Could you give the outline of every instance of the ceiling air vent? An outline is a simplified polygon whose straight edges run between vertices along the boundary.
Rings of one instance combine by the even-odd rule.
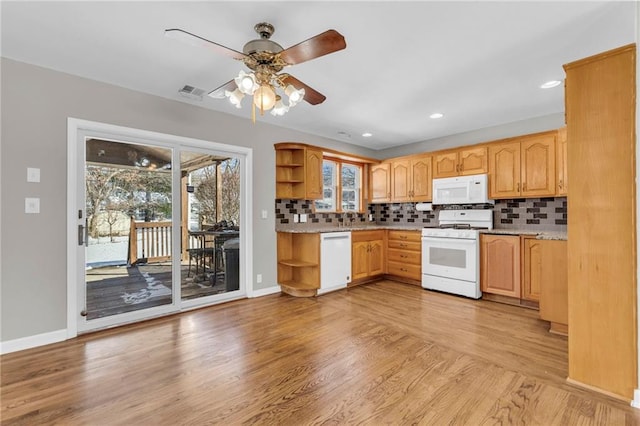
[[[201,101],[205,92],[205,90],[188,85],[186,85],[178,91],[179,94],[183,96],[194,100],[198,100]]]

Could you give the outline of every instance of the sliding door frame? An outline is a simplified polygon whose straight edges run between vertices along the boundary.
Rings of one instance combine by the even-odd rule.
[[[172,251],[173,275],[173,304],[161,306],[153,311],[151,317],[165,315],[245,297],[252,294],[251,282],[253,261],[252,220],[251,208],[252,192],[252,149],[238,146],[132,128],[73,118],[68,118],[67,153],[67,339],[78,336],[81,309],[78,298],[78,286],[84,284],[84,274],[79,264],[85,260],[80,251],[77,239],[78,222],[77,209],[82,200],[80,194],[78,172],[79,165],[84,163],[84,158],[80,158],[80,144],[84,145],[86,138],[99,138],[117,141],[159,145],[172,149],[174,169],[172,176],[174,192],[180,193],[179,160],[181,151],[188,150],[208,151],[232,155],[240,159],[241,175],[240,224],[240,291],[212,300],[206,297],[199,303],[192,301],[180,301],[178,289],[180,282],[180,238],[173,239]],[[120,325],[150,318],[147,311],[137,314],[133,311]],[[172,197],[172,217],[181,218],[180,197]],[[173,220],[172,231],[173,235],[180,235],[180,220]]]

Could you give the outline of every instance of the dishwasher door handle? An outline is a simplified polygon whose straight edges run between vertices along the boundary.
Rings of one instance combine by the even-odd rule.
[[[323,236],[322,239],[325,240],[334,240],[343,239],[347,239],[350,237],[348,236]]]

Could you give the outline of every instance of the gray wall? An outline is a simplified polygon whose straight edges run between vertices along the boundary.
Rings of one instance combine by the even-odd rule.
[[[253,281],[256,274],[263,274],[263,284],[251,284],[257,289],[276,285],[274,210],[275,188],[273,143],[284,141],[298,141],[379,159],[476,143],[560,127],[563,123],[563,113],[380,151],[376,151],[270,125],[216,112],[195,106],[2,58],[1,67],[1,195],[0,234],[2,238],[0,250],[0,341],[6,341],[66,328],[66,202],[67,116],[82,119],[248,147],[254,149],[253,214],[254,244]],[[41,201],[41,215],[24,214],[24,199],[28,196],[39,197]],[[26,183],[26,167],[41,168],[41,184]],[[261,221],[259,213],[263,208],[270,213],[269,219]]]
[[[262,123],[252,124],[249,120],[162,98],[2,58],[1,66],[1,215],[0,332],[1,342],[66,328],[66,214],[67,118],[71,117],[252,148],[254,152],[253,186],[254,248],[253,274],[263,274],[263,283],[253,288],[265,288],[276,285],[276,270],[274,218],[275,180],[273,143],[285,141],[298,141],[372,157],[375,152],[362,148]],[[37,215],[24,214],[24,200],[26,196],[41,197],[41,213]],[[26,183],[26,167],[41,168],[41,184]],[[261,220],[259,213],[263,208],[269,212],[268,220]]]

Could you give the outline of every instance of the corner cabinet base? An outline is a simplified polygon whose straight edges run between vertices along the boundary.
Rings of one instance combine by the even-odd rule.
[[[292,284],[290,285],[281,283],[280,285],[282,293],[288,294],[288,295],[296,297],[313,297],[317,296],[317,288],[313,288]]]
[[[278,282],[282,292],[295,297],[315,297],[320,286],[320,241],[318,233],[289,233],[277,232],[277,240]]]

